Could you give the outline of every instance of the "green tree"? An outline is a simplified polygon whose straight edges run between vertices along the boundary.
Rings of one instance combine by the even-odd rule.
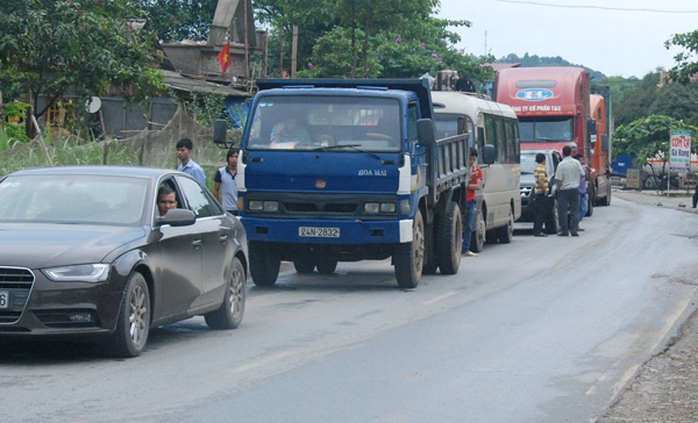
[[[448,30],[449,26],[470,25],[468,21],[454,21],[438,19],[431,16],[440,3],[436,0],[346,0],[338,1],[316,0],[260,0],[255,2],[258,20],[271,25],[273,29],[270,44],[270,59],[273,68],[278,68],[280,52],[284,52],[284,58],[290,58],[290,33],[292,25],[299,26],[298,64],[300,77],[384,78],[415,77],[427,72],[435,72],[441,69],[454,69],[467,76],[477,79],[491,78],[491,69],[480,66],[485,60],[473,60],[453,47],[460,39],[457,34]],[[288,69],[289,60],[284,59],[284,68]]]
[[[149,27],[157,36],[160,41],[164,43],[180,41],[185,39],[200,40],[207,39],[217,4],[219,0],[139,0],[141,6],[146,13]]]
[[[152,87],[159,87],[165,76],[152,67],[156,61],[153,36],[142,27],[142,11],[133,0],[27,0],[18,2],[0,1],[0,74],[1,85],[21,84],[33,109],[34,116],[39,117],[69,90],[86,98],[91,95],[99,95],[111,88],[121,88],[128,100],[147,100]],[[46,106],[40,111],[37,107],[40,95],[46,98]]]
[[[676,34],[670,39],[665,42],[665,47],[668,49],[673,46],[681,47],[687,50],[679,53],[674,57],[676,64],[669,72],[670,78],[681,83],[688,83],[693,75],[698,74],[698,61],[695,61],[695,56],[698,55],[698,30],[689,33]]]
[[[650,115],[650,109],[657,98],[657,94],[660,77],[659,73],[649,73],[633,87],[627,88],[621,98],[613,100],[613,114],[615,125],[618,127],[629,124],[632,122]]]
[[[675,83],[667,83],[658,88],[656,98],[649,108],[649,114],[654,115],[666,115],[690,125],[698,126],[698,82],[693,82],[686,85]]]
[[[647,159],[659,158],[665,162],[669,159],[670,137],[670,130],[675,129],[687,129],[693,131],[694,137],[698,132],[698,127],[690,125],[668,116],[652,115],[638,119],[617,128],[614,133],[614,147],[613,152],[615,157],[624,153],[636,159],[638,163],[646,163]],[[693,153],[698,153],[698,143],[693,142],[691,148]]]

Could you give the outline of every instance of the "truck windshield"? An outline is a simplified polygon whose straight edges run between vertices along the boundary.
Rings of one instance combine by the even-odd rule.
[[[525,118],[520,118],[520,138],[522,143],[544,142],[549,141],[555,142],[566,141],[572,141],[573,137],[573,119],[570,117],[552,118],[544,120]]]
[[[349,152],[369,151],[377,152],[402,151],[402,130],[400,115],[400,105],[396,99],[369,97],[295,95],[293,96],[266,96],[259,99],[252,113],[248,138],[245,147],[249,150],[267,150],[271,149],[292,150],[314,150],[320,148],[347,145],[353,148],[331,148],[324,151]]]

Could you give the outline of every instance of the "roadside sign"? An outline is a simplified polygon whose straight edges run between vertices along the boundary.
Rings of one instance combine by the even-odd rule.
[[[670,172],[690,172],[691,142],[692,131],[688,130],[671,130],[670,143]]]
[[[640,178],[640,169],[630,168],[632,169],[627,169],[626,180],[626,188],[631,189],[641,189]]]

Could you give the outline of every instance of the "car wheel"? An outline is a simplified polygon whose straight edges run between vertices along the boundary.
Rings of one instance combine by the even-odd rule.
[[[451,275],[457,273],[461,262],[462,234],[462,219],[460,209],[457,203],[451,201],[447,207],[445,215],[438,219],[436,230],[436,242],[437,260],[441,273]]]
[[[244,314],[246,299],[246,275],[244,267],[238,258],[234,256],[230,274],[225,291],[223,301],[219,309],[209,313],[204,316],[207,324],[211,329],[232,329],[237,328],[240,324]]]
[[[513,231],[514,223],[513,212],[510,207],[509,211],[508,218],[506,225],[497,229],[497,236],[500,243],[507,244],[512,242],[513,236]]]
[[[149,290],[145,279],[141,273],[135,272],[130,277],[126,285],[125,291],[120,305],[116,329],[111,338],[111,350],[115,356],[124,358],[135,357],[141,353],[147,342],[150,327],[151,309]]]
[[[418,284],[421,277],[424,262],[425,250],[424,225],[421,212],[417,211],[413,225],[413,238],[412,242],[406,243],[401,243],[395,246],[393,254],[394,271],[397,281],[399,287],[405,289],[415,288]]]
[[[260,286],[273,286],[278,276],[280,268],[280,259],[269,243],[249,241],[249,255],[250,271],[254,284]]]
[[[559,214],[557,204],[557,200],[553,198],[552,201],[552,208],[547,215],[545,223],[546,230],[548,234],[556,234],[559,230],[558,224],[559,222],[558,218]]]

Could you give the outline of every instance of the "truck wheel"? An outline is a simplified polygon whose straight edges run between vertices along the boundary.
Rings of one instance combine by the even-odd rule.
[[[249,254],[250,272],[254,283],[258,286],[274,286],[280,269],[280,261],[279,257],[272,249],[268,243],[253,241],[249,241]]]
[[[462,218],[459,206],[456,202],[450,202],[447,208],[445,215],[438,219],[436,230],[436,256],[441,273],[451,275],[457,273],[461,262],[462,234]]]
[[[598,200],[598,205],[601,206],[609,206],[611,202],[611,194],[612,188],[610,182],[608,182],[607,185],[606,196]]]
[[[319,273],[325,275],[334,273],[336,269],[337,265],[337,260],[328,258],[323,258],[318,260],[316,264]]]
[[[424,224],[422,218],[421,212],[417,210],[413,225],[413,241],[408,243],[401,243],[395,246],[393,253],[394,270],[399,288],[408,289],[415,288],[418,284],[421,277],[424,262],[425,250]]]
[[[497,229],[497,236],[500,243],[505,244],[511,243],[513,236],[514,219],[512,211],[510,207],[509,211],[508,218],[506,225]]]
[[[299,258],[293,261],[294,267],[297,273],[304,274],[309,274],[313,272],[315,268],[315,263],[311,257],[302,257],[304,258]]]
[[[474,230],[471,236],[471,251],[478,253],[482,251],[484,247],[486,240],[486,225],[484,220],[482,216],[482,211],[478,209],[476,212],[474,223]]]

